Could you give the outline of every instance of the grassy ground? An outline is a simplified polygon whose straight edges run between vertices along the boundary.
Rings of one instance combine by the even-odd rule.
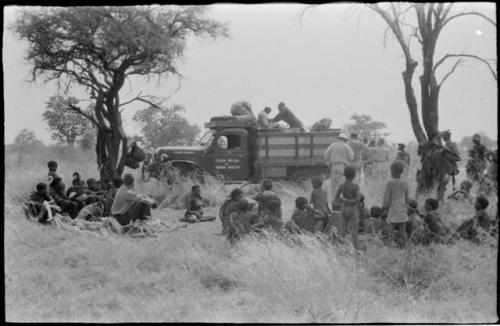
[[[68,181],[73,171],[80,171],[84,178],[97,175],[92,154],[85,155],[72,150],[50,149],[44,152],[27,153],[21,165],[15,152],[6,154],[5,222],[5,303],[7,321],[22,322],[123,322],[127,321],[190,322],[286,322],[304,323],[423,322],[483,323],[497,321],[497,238],[479,246],[462,241],[449,246],[411,247],[406,250],[388,248],[375,240],[366,240],[368,252],[355,256],[348,248],[335,246],[315,238],[302,236],[291,242],[272,236],[264,238],[250,238],[231,248],[220,233],[220,222],[194,224],[171,232],[160,233],[159,238],[133,239],[116,235],[102,236],[87,232],[70,232],[27,222],[17,202],[33,189],[35,184],[46,179],[46,162],[52,158],[58,160],[62,177]],[[182,214],[180,196],[189,190],[190,184],[186,183],[170,188],[153,181],[136,187],[162,200],[162,205],[154,213],[154,217],[160,218],[173,227],[182,225],[178,220]],[[225,186],[210,180],[202,189],[210,204],[206,214],[217,215],[218,206],[233,186]],[[275,185],[283,201],[284,217],[288,220],[296,196],[307,194],[308,190],[284,183]],[[470,206],[447,204],[439,209],[442,216],[452,228],[474,211]],[[255,186],[244,187],[247,196],[255,192]],[[367,194],[367,199],[377,197],[376,189]],[[496,206],[496,198],[492,198],[491,213]]]

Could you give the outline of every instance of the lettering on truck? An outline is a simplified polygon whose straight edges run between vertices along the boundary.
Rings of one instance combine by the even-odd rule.
[[[242,167],[239,165],[240,161],[239,159],[233,159],[225,158],[223,159],[216,159],[215,162],[215,168],[219,170],[224,170],[239,169]]]

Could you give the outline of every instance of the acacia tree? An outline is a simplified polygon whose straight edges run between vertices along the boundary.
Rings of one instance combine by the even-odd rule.
[[[468,53],[448,53],[435,60],[435,53],[439,37],[445,27],[460,17],[473,16],[483,19],[496,27],[496,22],[482,13],[475,11],[454,12],[454,3],[394,3],[384,3],[366,4],[369,8],[381,16],[387,25],[384,35],[385,40],[386,31],[390,30],[398,42],[404,54],[406,68],[402,73],[406,102],[409,110],[412,128],[419,145],[418,153],[421,158],[422,167],[417,173],[417,194],[431,190],[437,182],[437,199],[443,199],[446,186],[449,180],[448,175],[456,173],[453,161],[447,157],[443,149],[439,135],[439,95],[444,83],[466,59],[478,61],[487,67],[496,81],[498,76],[492,62],[496,60],[488,60],[477,55]],[[412,42],[415,38],[419,43],[413,43],[420,47],[422,72],[419,77],[420,87],[420,109],[423,129],[420,120],[417,98],[412,84],[414,75],[419,62],[412,52]],[[436,73],[444,67],[444,63],[453,59],[454,61],[449,70],[444,73],[440,79]]]
[[[90,121],[80,114],[72,110],[68,109],[70,105],[74,106],[78,104],[78,100],[74,97],[52,96],[47,103],[47,110],[42,114],[43,118],[47,122],[52,133],[51,135],[52,139],[62,142],[65,142],[72,147],[77,137],[82,136],[86,133],[87,129],[92,127]],[[87,111],[87,115],[92,112]]]
[[[200,128],[194,124],[192,125],[183,117],[179,113],[185,111],[184,107],[180,105],[174,105],[170,107],[163,107],[159,109],[155,107],[150,107],[136,112],[133,119],[143,126],[141,130],[146,140],[154,147],[170,145],[192,145],[200,131]]]
[[[388,30],[392,31],[404,54],[406,68],[402,73],[405,91],[406,102],[410,113],[411,122],[414,134],[419,143],[424,143],[439,134],[439,97],[441,89],[444,83],[466,59],[476,60],[486,65],[490,71],[494,79],[497,80],[497,74],[492,64],[492,60],[488,60],[474,54],[464,53],[453,54],[449,53],[436,60],[434,57],[439,37],[445,26],[455,19],[466,16],[475,16],[487,21],[496,27],[496,22],[482,13],[475,11],[466,11],[453,13],[454,3],[394,3],[381,4],[367,4],[367,6],[381,16],[388,26],[384,33],[384,37]],[[418,111],[418,104],[412,84],[414,72],[419,62],[411,51],[411,41],[416,38],[420,46],[422,58],[421,63],[423,72],[419,78],[421,92],[420,96],[421,116],[423,124],[422,128]],[[438,79],[436,74],[441,65],[451,59],[456,59],[450,70],[444,74],[442,78]]]
[[[179,58],[183,56],[187,38],[192,35],[217,37],[227,35],[227,27],[223,24],[205,17],[206,7],[151,6],[147,7],[91,7],[41,8],[24,10],[12,27],[18,37],[28,42],[26,60],[32,65],[31,72],[33,81],[40,77],[46,82],[54,80],[67,91],[74,83],[85,88],[94,104],[93,114],[88,114],[78,106],[70,104],[69,108],[90,120],[97,129],[97,141],[96,146],[97,162],[102,178],[106,180],[122,174],[127,150],[127,138],[123,129],[121,111],[124,106],[136,101],[142,101],[156,106],[151,97],[138,95],[134,98],[121,102],[120,91],[128,78],[136,76],[166,78],[170,76],[181,76],[176,67]]]

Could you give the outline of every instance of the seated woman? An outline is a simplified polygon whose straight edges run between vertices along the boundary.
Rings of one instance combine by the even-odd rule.
[[[57,205],[62,208],[62,213],[67,213],[70,217],[74,219],[77,215],[79,211],[82,207],[77,203],[71,200],[65,195],[64,190],[65,186],[60,177],[53,178],[52,176],[49,176],[49,189],[48,193],[54,200]]]
[[[117,192],[111,207],[111,214],[122,226],[126,225],[136,220],[145,220],[151,218],[151,208],[157,208],[157,202],[153,199],[145,195],[137,193],[133,191],[134,185],[134,178],[129,172],[123,176],[123,186],[120,187]]]
[[[45,224],[53,220],[53,216],[57,213],[61,212],[61,207],[57,206],[53,198],[49,197],[47,185],[44,183],[39,183],[36,187],[36,191],[33,191],[29,198],[31,200],[27,203],[32,206],[34,217],[41,223]]]

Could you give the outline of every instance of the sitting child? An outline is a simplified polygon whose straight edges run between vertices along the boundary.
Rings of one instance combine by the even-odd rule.
[[[48,172],[48,176],[51,177],[52,177],[52,179],[60,178],[58,174],[57,175],[57,170],[58,166],[57,162],[53,161],[49,161],[47,164],[49,170]]]
[[[380,233],[382,229],[382,225],[381,216],[383,211],[381,207],[376,206],[372,206],[370,210],[370,214],[369,218],[365,219],[364,222],[364,231],[366,234],[370,234],[375,235]]]
[[[81,209],[76,218],[77,219],[89,221],[102,221],[102,217],[104,216],[104,207],[103,203],[98,201],[98,202],[93,203],[85,206]]]
[[[413,199],[409,201],[408,206],[407,213],[408,211],[408,220],[406,223],[406,230],[408,238],[410,238],[413,232],[422,226],[422,222],[423,222],[420,216],[418,209],[418,202]]]
[[[35,216],[40,223],[45,224],[53,220],[53,216],[57,213],[61,212],[61,208],[56,204],[54,200],[48,193],[48,189],[46,183],[39,183],[36,187],[36,191],[33,191],[29,198],[31,202],[28,204],[32,206],[33,212]]]
[[[470,193],[470,191],[472,187],[472,183],[468,180],[463,180],[460,184],[460,190],[455,191],[447,198],[452,199],[459,201],[466,201],[471,204],[473,203],[472,197]]]
[[[61,207],[63,213],[70,214],[71,218],[75,218],[80,210],[83,206],[82,205],[70,200],[65,194],[64,191],[65,186],[61,178],[57,177],[54,180],[52,176],[49,176],[49,194],[54,200],[57,206]]]
[[[323,214],[318,211],[314,210],[308,203],[307,198],[303,197],[297,197],[295,201],[295,205],[296,207],[289,222],[286,224],[285,228],[289,231],[293,233],[300,233],[304,231],[315,232],[315,226],[318,219],[324,219]]]
[[[201,196],[201,189],[199,185],[193,185],[190,192],[185,199],[185,203],[186,211],[184,216],[187,222],[196,222],[203,217],[203,212],[202,208],[204,207],[204,202]]]
[[[332,217],[332,212],[328,205],[327,196],[326,192],[322,188],[323,181],[320,176],[315,176],[311,179],[311,183],[313,187],[313,190],[310,198],[310,202],[315,210],[323,214],[324,218],[316,220],[314,228],[314,232],[323,231]]]
[[[229,223],[229,215],[233,212],[237,210],[237,205],[239,200],[243,198],[243,192],[240,188],[236,188],[231,191],[230,195],[224,202],[220,208],[219,213],[219,217],[221,221],[222,227],[222,233],[227,235]]]
[[[416,244],[422,244],[426,245],[434,242],[438,242],[442,243],[445,239],[445,237],[448,233],[448,229],[444,225],[438,214],[437,210],[439,207],[439,203],[437,199],[431,198],[427,198],[424,205],[425,215],[424,213],[423,220],[424,222],[421,228],[412,231],[412,242]]]
[[[256,214],[251,213],[251,206],[246,199],[243,198],[238,201],[237,210],[233,212],[229,215],[229,221],[228,225],[227,238],[231,244],[248,234],[252,232],[256,228],[260,226],[262,222],[259,216]]]
[[[465,221],[458,227],[457,231],[458,235],[464,239],[471,240],[478,243],[479,239],[478,237],[479,233],[478,230],[481,229],[485,232],[489,231],[492,224],[491,219],[486,209],[489,205],[489,202],[487,198],[481,195],[477,197],[475,204],[476,213],[473,217]]]
[[[281,201],[274,191],[272,191],[273,185],[272,180],[266,179],[262,181],[260,192],[255,196],[251,198],[258,202],[258,214],[261,216],[267,214],[269,209],[268,204],[270,201],[277,200]],[[280,210],[279,215],[281,219],[282,213]]]

